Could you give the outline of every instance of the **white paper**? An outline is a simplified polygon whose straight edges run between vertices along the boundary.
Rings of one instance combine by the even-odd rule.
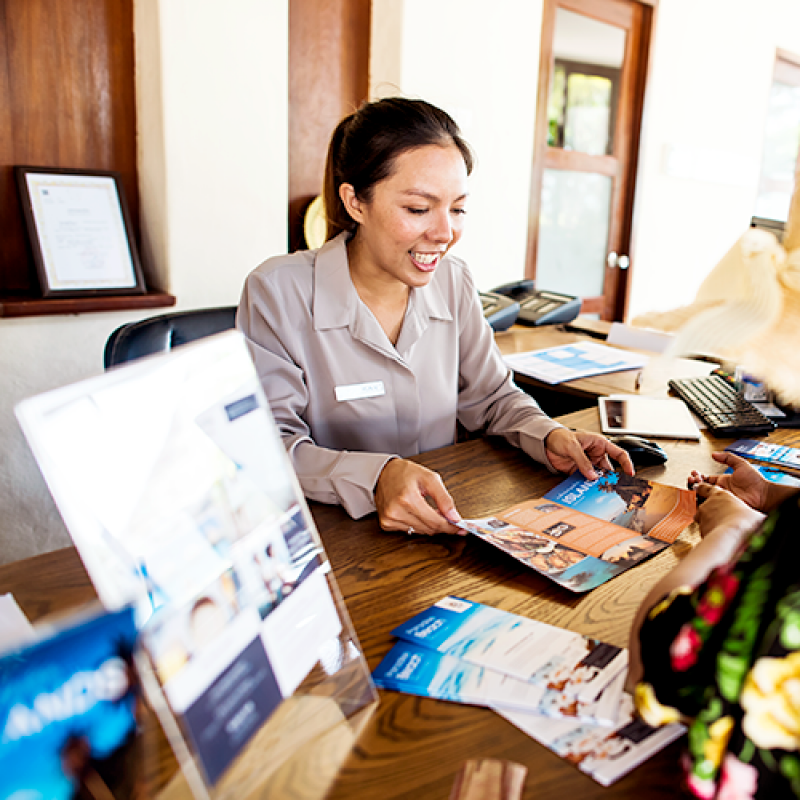
[[[0,650],[12,648],[35,639],[34,629],[21,609],[12,594],[2,594],[0,598]]]
[[[130,288],[136,286],[136,278],[115,182],[113,177],[27,173],[26,178],[31,198],[31,204],[46,269],[52,289],[83,288]]]

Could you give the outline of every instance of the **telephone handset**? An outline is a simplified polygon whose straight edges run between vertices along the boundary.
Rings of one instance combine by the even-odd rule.
[[[569,322],[576,318],[580,312],[582,303],[581,298],[548,291],[536,290],[534,281],[529,278],[501,285],[493,289],[494,293],[506,296],[518,302],[520,307],[516,322],[521,324],[535,326]]]

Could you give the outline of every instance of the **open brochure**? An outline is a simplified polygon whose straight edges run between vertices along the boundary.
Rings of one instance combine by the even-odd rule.
[[[515,371],[549,384],[555,384],[608,373],[642,368],[648,363],[648,356],[589,341],[571,343],[538,350],[504,356],[505,363]]]
[[[377,687],[443,700],[537,714],[555,718],[570,718],[604,726],[615,725],[626,672],[621,672],[601,692],[596,700],[582,701],[562,689],[522,680],[503,673],[484,668],[452,656],[442,655],[433,650],[404,641],[398,641],[372,674]]]
[[[682,724],[674,723],[655,729],[635,716],[632,697],[623,691],[621,698],[617,723],[612,729],[568,719],[560,720],[546,719],[539,715],[496,708],[496,711],[525,733],[538,741],[604,786],[610,785],[682,735],[687,730]]]
[[[590,481],[575,473],[541,498],[516,504],[486,518],[461,521],[460,526],[495,546],[571,591],[585,593],[669,546],[694,518],[697,503],[694,492],[615,472],[605,472],[598,480]]]
[[[398,638],[475,665],[562,692],[583,702],[593,702],[615,677],[626,670],[628,661],[627,651],[580,634],[474,602],[448,596],[393,630],[391,634]]]

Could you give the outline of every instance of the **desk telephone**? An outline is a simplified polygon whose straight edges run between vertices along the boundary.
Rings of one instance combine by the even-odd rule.
[[[549,291],[537,291],[534,287],[534,280],[524,279],[516,282],[504,284],[493,289],[492,294],[503,296],[519,303],[519,310],[516,322],[525,325],[537,326],[550,324],[571,322],[580,313],[582,302],[580,298]]]

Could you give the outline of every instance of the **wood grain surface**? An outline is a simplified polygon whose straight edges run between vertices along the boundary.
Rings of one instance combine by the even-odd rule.
[[[698,537],[692,524],[672,547],[585,595],[574,595],[475,537],[422,537],[381,531],[374,516],[354,522],[338,506],[310,505],[369,667],[374,668],[392,645],[391,629],[449,593],[626,646],[631,618],[650,586],[684,556]],[[493,758],[517,762],[529,770],[522,797],[531,799],[596,798],[667,798],[679,793],[676,765],[682,743],[675,743],[609,788],[603,788],[489,710],[383,691],[378,709],[365,722],[351,749],[343,756],[340,747],[301,749],[279,788],[267,789],[258,796],[363,800],[378,798],[448,798],[456,775],[467,760]],[[485,437],[421,455],[417,460],[441,473],[463,517],[481,516],[521,499],[538,497],[561,480],[503,442]],[[33,620],[90,600],[95,595],[74,549],[69,548],[0,567],[0,592],[12,592],[27,615]],[[671,457],[665,465],[640,471],[643,477],[683,487],[690,469],[722,472],[709,456],[728,442],[704,437],[700,442],[663,442]],[[563,418],[571,427],[597,428],[597,413],[593,408]],[[321,781],[320,753],[335,752],[336,777]],[[800,432],[780,430],[769,435],[770,440],[800,447]],[[161,743],[159,767],[162,775],[175,768]],[[170,795],[188,797],[188,790],[177,781]]]

